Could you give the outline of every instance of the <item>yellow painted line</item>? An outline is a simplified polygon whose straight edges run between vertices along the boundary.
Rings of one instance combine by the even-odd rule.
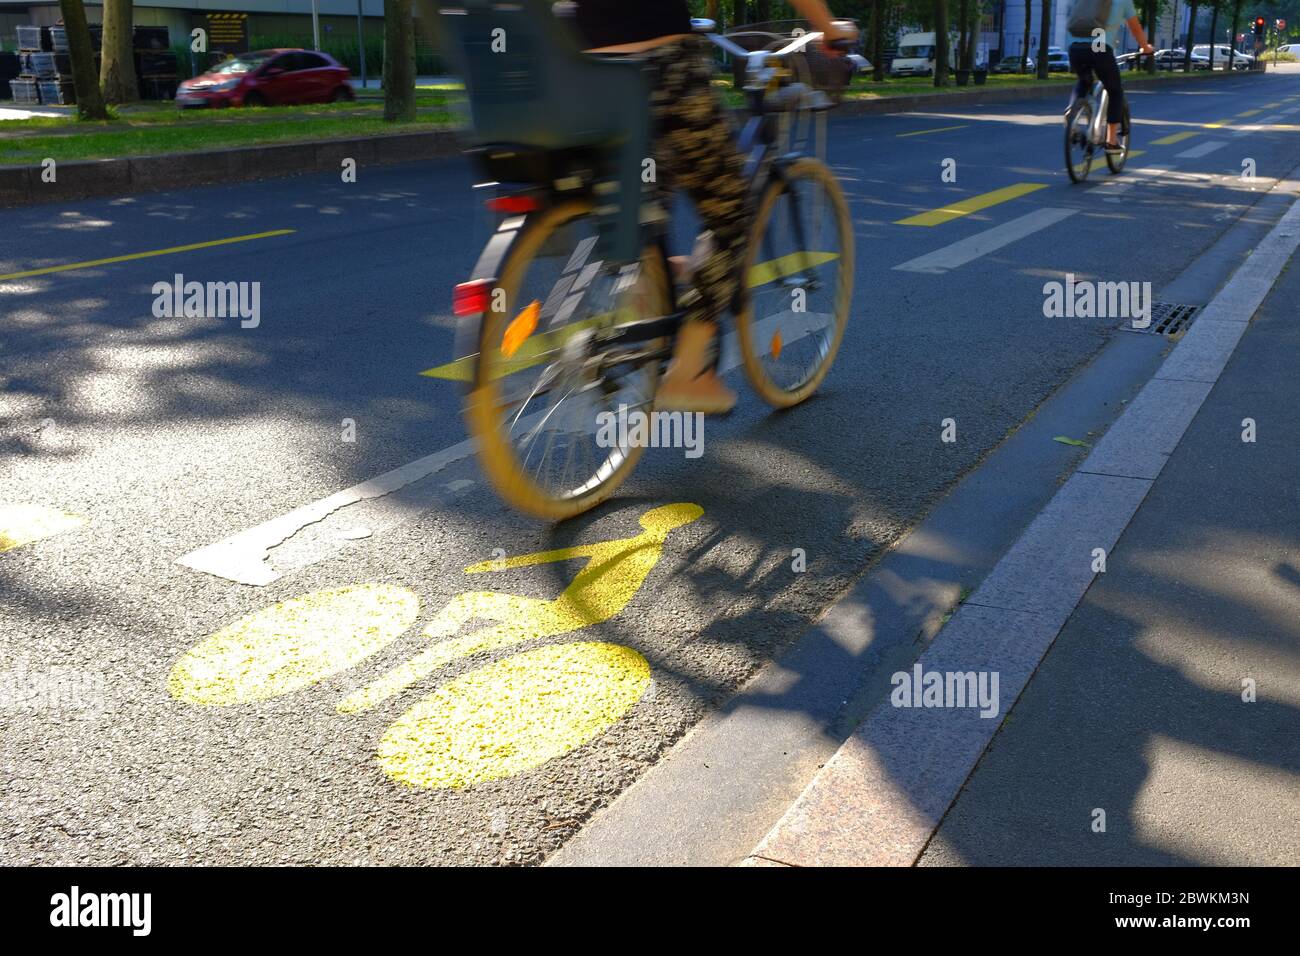
[[[1235,115],[1239,117],[1248,117],[1259,114],[1264,111],[1261,109],[1253,109],[1245,111]]]
[[[260,233],[233,237],[99,259],[41,268],[14,273],[0,275],[0,281],[13,280],[37,276],[92,268],[110,264],[173,254],[291,234],[297,231],[293,229],[282,229]]]
[[[970,124],[962,124],[925,130],[895,134],[899,137],[908,137],[953,130],[967,128]]]
[[[1278,108],[1283,104],[1280,102],[1274,102],[1272,103],[1264,104],[1264,108]]]
[[[1046,184],[1030,183],[1020,183],[968,198],[940,208],[899,220],[895,224],[905,225],[932,226],[948,222],[954,219],[1019,197],[1046,188]]]
[[[610,313],[601,313],[527,339],[522,344],[511,361],[502,363],[502,377],[540,364],[575,333],[587,327],[595,325],[608,319]],[[472,379],[476,353],[443,365],[422,371],[418,375],[448,380],[468,382]]]
[[[1212,129],[1231,128],[1231,120],[1226,119],[1216,122],[1203,124],[1203,128],[1208,129]]]
[[[1166,136],[1152,141],[1152,145],[1170,145],[1178,143],[1200,134],[1195,131],[1185,131]]]
[[[0,553],[61,533],[84,524],[83,518],[38,505],[0,504]]]
[[[792,253],[757,264],[750,268],[747,277],[747,286],[752,289],[797,273],[804,269],[821,265],[839,259],[839,253],[806,251]]]

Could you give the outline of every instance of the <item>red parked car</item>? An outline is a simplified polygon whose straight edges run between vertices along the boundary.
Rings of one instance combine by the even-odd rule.
[[[324,52],[299,49],[273,49],[242,54],[223,62],[208,72],[179,84],[175,100],[181,108],[194,107],[259,106],[312,103],[352,100],[354,93],[349,83],[350,71]]]

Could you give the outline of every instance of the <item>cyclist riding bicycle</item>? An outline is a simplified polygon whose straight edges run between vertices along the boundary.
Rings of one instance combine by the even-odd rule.
[[[685,314],[671,361],[655,395],[659,409],[722,414],[733,408],[737,397],[722,381],[716,370],[718,322],[734,298],[749,225],[749,198],[742,158],[732,141],[726,108],[712,88],[713,69],[707,41],[693,34],[686,0],[577,0],[576,25],[590,53],[644,55],[650,75],[657,188],[666,193],[680,188],[692,201],[711,240],[703,245],[708,252],[693,264],[693,286],[679,300]],[[834,22],[824,0],[792,0],[792,5],[823,35],[822,52],[835,56],[833,41],[857,37],[852,26]]]
[[[1153,53],[1154,49],[1148,41],[1137,15],[1133,0],[1077,0],[1066,21],[1072,40],[1068,53],[1071,66],[1078,77],[1074,98],[1083,98],[1089,95],[1096,75],[1108,93],[1106,153],[1121,154],[1124,148],[1119,141],[1124,110],[1123,90],[1114,51],[1121,26],[1126,25],[1143,53]]]

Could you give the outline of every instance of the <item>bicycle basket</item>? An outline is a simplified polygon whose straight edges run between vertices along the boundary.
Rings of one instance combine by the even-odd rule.
[[[641,62],[632,59],[591,57],[582,53],[574,27],[553,14],[548,0],[517,0],[511,3],[462,0],[454,5],[440,5],[438,18],[443,44],[464,79],[472,124],[469,140],[476,147],[497,146],[551,152],[594,147],[607,152],[611,180],[618,185],[617,195],[609,197],[608,257],[620,261],[633,261],[640,253],[641,160],[650,154],[649,86]],[[519,167],[537,169],[539,179],[553,167],[545,162]]]

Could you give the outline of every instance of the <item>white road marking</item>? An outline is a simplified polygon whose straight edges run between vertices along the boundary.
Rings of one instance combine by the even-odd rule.
[[[1176,158],[1199,158],[1209,154],[1229,144],[1227,140],[1215,140],[1211,139],[1202,142],[1188,149],[1176,154]]]
[[[293,571],[318,563],[350,544],[345,532],[359,527],[353,520],[339,533],[329,534],[305,547],[278,552],[275,567],[270,562],[271,553],[310,526],[316,525],[345,508],[361,509],[365,529],[372,535],[418,517],[438,502],[435,488],[403,490],[419,481],[477,453],[477,443],[469,437],[449,447],[321,499],[178,558],[176,564],[245,585],[265,586]],[[765,341],[780,326],[787,346],[810,333],[789,329],[788,313],[770,316],[754,323],[760,341]],[[725,334],[721,348],[720,368],[726,373],[742,364],[735,331]],[[475,485],[470,479],[458,479],[441,485],[445,491],[461,492]],[[807,313],[798,316],[802,320],[809,318]]]
[[[941,274],[968,263],[1074,215],[1079,209],[1045,207],[1034,211],[935,251],[892,267],[896,270],[933,274]]]
[[[1118,202],[1120,196],[1131,190],[1140,181],[1156,181],[1161,176],[1170,172],[1174,167],[1166,165],[1153,165],[1136,168],[1126,168],[1122,177],[1109,177],[1088,190],[1089,194],[1095,193],[1106,202]],[[1104,157],[1098,161],[1104,166]]]
[[[1235,137],[1241,137],[1252,133],[1264,131],[1265,127],[1281,121],[1283,117],[1281,113],[1263,117],[1253,124],[1239,127],[1235,129],[1232,135]]]

